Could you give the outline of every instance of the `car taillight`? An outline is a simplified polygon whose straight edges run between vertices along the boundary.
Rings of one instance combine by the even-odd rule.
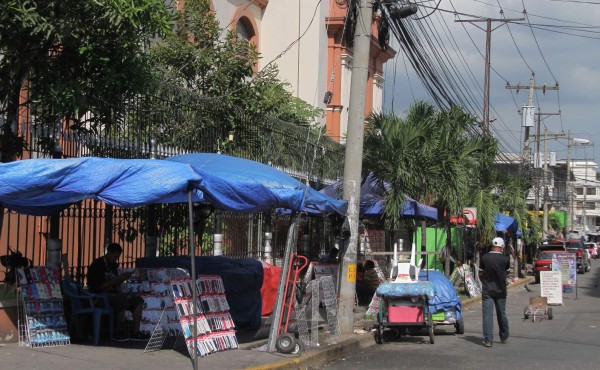
[[[577,257],[582,257],[583,253],[581,250],[578,250],[577,253]]]

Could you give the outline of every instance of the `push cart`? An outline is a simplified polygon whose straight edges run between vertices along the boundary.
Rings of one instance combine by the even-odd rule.
[[[544,318],[551,320],[553,317],[552,308],[548,306],[547,297],[530,297],[530,304],[524,308],[524,320],[531,318],[532,322],[536,322],[536,318],[540,320]]]
[[[449,280],[442,272],[433,270],[427,271],[420,271],[419,280],[432,282],[435,290],[435,297],[429,300],[429,309],[432,313],[433,322],[436,327],[445,326],[454,326],[456,334],[464,334],[465,329],[462,314],[462,304],[453,285]]]
[[[296,297],[296,289],[300,274],[308,265],[308,261],[306,257],[291,253],[289,266],[285,278],[284,299],[279,316],[281,320],[271,324],[277,327],[276,333],[277,337],[275,346],[278,351],[285,354],[295,353],[296,354],[302,352],[304,348],[303,342],[295,337],[293,333],[288,332],[291,320],[292,311]]]
[[[383,333],[386,328],[394,328],[399,338],[410,328],[426,328],[428,331],[430,343],[434,344],[434,332],[435,324],[432,318],[432,313],[429,308],[429,300],[434,298],[434,289],[432,284],[427,281],[418,281],[410,283],[384,283],[379,286],[376,293],[380,298],[379,312],[377,316],[378,320],[375,330],[375,340],[377,344],[383,344]]]

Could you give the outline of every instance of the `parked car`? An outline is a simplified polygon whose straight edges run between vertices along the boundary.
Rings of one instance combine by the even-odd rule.
[[[598,257],[598,247],[596,243],[592,242],[588,242],[584,243],[585,246],[588,250],[592,259],[597,259]]]
[[[567,243],[567,251],[571,252],[576,254],[577,272],[583,274],[586,272],[591,270],[591,262],[589,252],[582,242],[578,240],[568,240]]]
[[[538,252],[538,253],[534,260],[534,269],[535,283],[540,283],[540,271],[552,271],[552,259],[555,253],[564,253],[566,250],[543,250]]]

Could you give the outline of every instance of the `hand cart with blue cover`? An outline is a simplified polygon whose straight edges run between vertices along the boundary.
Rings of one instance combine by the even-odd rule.
[[[419,275],[419,280],[424,281],[428,281],[432,283],[434,287],[434,298],[429,300],[429,310],[432,314],[435,326],[446,325],[454,325],[456,334],[464,334],[464,323],[462,315],[462,304],[451,281],[442,272],[435,270],[430,270],[428,271],[421,271]]]
[[[395,328],[400,335],[409,328],[428,328],[430,343],[434,344],[434,323],[432,317],[432,313],[429,308],[429,301],[433,299],[435,295],[434,285],[428,281],[417,281],[413,282],[391,282],[382,284],[377,288],[376,295],[381,298],[378,316],[378,322],[376,326],[375,339],[376,343],[383,344],[383,331],[387,328]]]

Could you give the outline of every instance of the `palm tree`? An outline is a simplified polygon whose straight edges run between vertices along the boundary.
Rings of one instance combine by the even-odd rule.
[[[432,204],[447,211],[447,215],[460,212],[467,204],[467,193],[478,174],[479,162],[485,152],[489,150],[489,140],[485,140],[475,134],[475,120],[455,106],[447,112],[440,112],[432,105],[426,102],[417,102],[410,107],[405,119],[389,114],[382,113],[370,115],[365,136],[363,168],[367,172],[371,172],[379,179],[393,185],[386,195],[385,216],[389,226],[399,224],[399,212],[407,195],[421,202]]]
[[[367,124],[364,145],[363,167],[365,174],[371,172],[380,180],[392,185],[385,195],[385,213],[386,227],[391,228],[401,223],[400,211],[407,195],[421,202],[433,205],[445,211],[444,225],[448,228],[450,214],[460,214],[465,207],[476,207],[478,211],[478,230],[480,245],[486,245],[496,234],[494,227],[495,214],[499,211],[508,211],[522,225],[528,224],[535,229],[525,205],[526,192],[530,184],[525,175],[501,175],[494,165],[498,150],[496,139],[478,134],[476,120],[456,106],[447,111],[439,111],[429,103],[418,102],[409,107],[405,118],[383,113],[371,114]],[[531,236],[524,236],[525,241],[531,241]]]

